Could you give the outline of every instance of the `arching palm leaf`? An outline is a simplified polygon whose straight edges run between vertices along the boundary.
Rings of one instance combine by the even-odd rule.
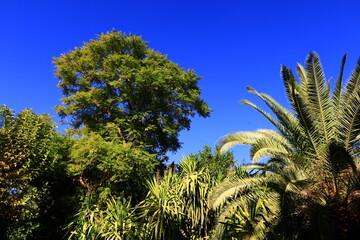
[[[211,206],[215,209],[221,208],[219,221],[223,221],[235,211],[229,209],[241,209],[234,218],[239,220],[239,233],[244,239],[252,237],[241,235],[245,230],[247,215],[251,216],[252,205],[245,200],[252,196],[257,196],[261,193],[266,192],[279,196],[279,211],[272,211],[278,223],[275,229],[281,231],[285,238],[292,238],[298,233],[304,238],[332,238],[332,233],[339,237],[343,235],[344,226],[355,226],[353,222],[354,216],[360,216],[360,210],[353,206],[360,206],[360,200],[349,200],[354,193],[360,191],[360,179],[356,161],[359,153],[358,149],[360,130],[360,60],[344,89],[341,88],[344,67],[346,56],[344,56],[340,69],[340,73],[333,94],[330,93],[330,85],[326,82],[319,58],[314,52],[308,55],[304,66],[297,64],[297,72],[301,83],[297,82],[290,69],[282,66],[281,73],[288,98],[293,109],[294,115],[285,109],[269,96],[248,88],[249,92],[254,94],[264,101],[274,114],[276,119],[252,103],[245,100],[241,102],[249,105],[266,117],[277,129],[279,133],[269,130],[259,130],[252,132],[239,132],[227,135],[220,140],[218,144],[222,152],[238,144],[246,144],[251,146],[250,153],[253,161],[257,161],[262,158],[269,158],[268,163],[247,165],[248,169],[257,170],[258,176],[238,179],[230,179],[220,184],[213,190],[210,200]],[[270,228],[259,227],[260,231],[255,235],[263,239],[271,233]],[[345,209],[350,217],[344,219],[340,209]],[[224,226],[218,225],[217,229],[224,230],[229,225]],[[301,224],[297,230],[291,222]],[[356,227],[348,231],[357,232]],[[265,215],[266,211],[260,207]],[[360,224],[360,220],[355,221]]]

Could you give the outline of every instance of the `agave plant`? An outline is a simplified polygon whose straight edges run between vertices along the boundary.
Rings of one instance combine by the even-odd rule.
[[[313,52],[308,55],[305,66],[297,64],[297,74],[300,81],[296,80],[291,70],[284,66],[280,70],[292,111],[286,109],[268,95],[248,87],[248,91],[259,97],[271,110],[272,114],[267,113],[251,102],[245,100],[241,102],[252,107],[259,112],[273,124],[276,130],[259,130],[252,132],[239,132],[227,135],[220,140],[218,144],[222,152],[238,144],[245,144],[251,146],[250,152],[253,164],[246,168],[259,171],[257,176],[225,182],[219,186],[212,196],[212,205],[214,209],[236,203],[236,199],[240,196],[255,201],[258,191],[267,191],[267,196],[263,200],[272,199],[272,209],[268,211],[262,210],[268,220],[271,215],[275,216],[276,221],[271,220],[262,231],[258,231],[255,235],[260,239],[275,237],[274,231],[281,232],[281,236],[285,239],[297,238],[302,239],[346,239],[359,232],[360,202],[359,151],[360,127],[360,60],[343,88],[343,72],[346,56],[344,56],[335,88],[331,91],[330,83],[326,81],[318,55]],[[247,208],[247,200],[239,202],[239,208]],[[268,159],[264,165],[257,162],[262,158]]]

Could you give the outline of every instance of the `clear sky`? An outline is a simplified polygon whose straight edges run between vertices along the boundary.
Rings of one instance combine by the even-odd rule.
[[[220,1],[172,0],[160,1],[100,0],[48,0],[44,1],[30,0],[0,0],[0,79],[1,83],[0,104],[5,104],[17,112],[26,108],[33,108],[36,113],[50,113],[58,123],[53,107],[60,104],[61,93],[55,85],[59,82],[54,76],[54,67],[51,59],[80,45],[99,34],[114,29],[143,36],[151,48],[160,51],[182,67],[193,69],[203,78],[199,83],[202,89],[202,96],[213,110],[212,117],[205,119],[195,117],[190,131],[181,133],[180,138],[184,147],[170,160],[177,160],[181,155],[198,152],[206,144],[213,146],[221,136],[236,131],[252,130],[271,127],[260,115],[249,107],[238,103],[242,99],[248,99],[260,104],[260,101],[246,91],[246,86],[251,86],[261,92],[266,92],[283,104],[287,104],[280,76],[280,65],[283,64],[294,69],[297,62],[303,63],[307,54],[311,51],[316,51],[320,56],[327,78],[336,79],[342,56],[348,52],[346,75],[350,73],[360,55],[360,1],[352,0],[339,0],[315,1],[303,0],[241,1]],[[239,148],[235,152],[239,161],[247,161],[248,155],[245,148]]]

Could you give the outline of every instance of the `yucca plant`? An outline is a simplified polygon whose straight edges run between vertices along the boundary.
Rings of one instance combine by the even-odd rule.
[[[131,200],[121,199],[117,200],[113,197],[110,196],[106,203],[106,207],[102,215],[102,226],[101,233],[102,237],[106,240],[131,240],[140,239],[140,235],[139,226],[135,220],[135,209],[131,205]]]
[[[70,233],[68,239],[85,240],[93,240],[97,239],[102,240],[129,240],[140,239],[141,231],[138,230],[140,226],[136,223],[135,210],[131,205],[129,200],[122,199],[118,200],[111,196],[108,197],[104,204],[94,204],[93,200],[90,195],[85,198],[82,209],[79,212],[68,226]],[[105,206],[98,206],[103,205]]]
[[[204,237],[208,236],[208,229],[210,222],[210,210],[208,202],[208,196],[211,189],[215,182],[215,181],[206,170],[204,167],[198,167],[197,164],[198,159],[189,157],[185,157],[180,163],[180,171],[179,176],[181,180],[181,193],[182,211],[184,215],[182,221],[182,225],[184,234],[187,239],[204,239]]]
[[[138,209],[140,217],[139,220],[144,223],[144,228],[148,234],[146,239],[193,239],[199,240],[208,238],[209,227],[211,214],[208,201],[209,192],[215,184],[215,177],[211,177],[208,171],[203,167],[198,164],[199,159],[192,157],[185,157],[180,160],[179,170],[172,168],[168,169],[163,177],[158,176],[153,178],[148,184],[149,192],[144,201],[139,204]]]
[[[273,202],[273,209],[267,214],[273,214],[277,220],[257,235],[260,239],[278,236],[273,231],[280,232],[283,239],[350,239],[353,234],[359,234],[358,228],[360,213],[360,180],[358,170],[359,166],[360,112],[360,60],[343,88],[343,72],[346,56],[344,56],[335,88],[331,91],[330,84],[325,78],[318,55],[313,52],[308,55],[305,66],[297,64],[297,74],[300,81],[296,80],[291,70],[284,66],[280,70],[292,111],[287,110],[267,94],[260,93],[249,87],[248,91],[259,97],[271,110],[272,114],[267,113],[256,105],[246,100],[240,102],[252,107],[259,112],[273,124],[276,130],[259,130],[252,132],[239,132],[227,135],[220,140],[218,146],[224,151],[238,144],[251,145],[250,153],[253,163],[246,168],[258,171],[258,176],[245,179],[239,179],[226,187],[226,183],[220,184],[218,191],[214,191],[212,197],[213,208],[220,207],[214,203],[221,202],[225,207],[227,202],[234,203],[239,196],[246,198],[254,199],[253,194],[260,191],[267,191]],[[258,161],[264,158],[268,159],[265,164],[259,164]],[[248,206],[240,201],[239,208]]]
[[[97,205],[93,204],[92,197],[89,195],[85,197],[85,198],[82,206],[78,213],[74,217],[70,223],[66,227],[69,232],[68,240],[85,240],[87,239],[92,240],[101,239],[101,224],[99,224],[101,218],[102,218],[100,209]]]
[[[154,239],[158,240],[173,239],[181,239],[182,234],[180,230],[180,224],[183,213],[181,211],[181,185],[180,180],[177,175],[171,170],[166,172],[165,176],[160,179],[154,178],[150,181],[148,181],[148,185],[149,191],[147,197],[139,204],[138,209],[140,212],[140,218],[144,224],[143,229],[147,234],[146,239]]]

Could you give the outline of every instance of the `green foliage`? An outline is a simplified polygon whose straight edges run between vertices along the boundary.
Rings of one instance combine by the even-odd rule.
[[[305,68],[298,63],[297,72],[301,82],[297,82],[290,69],[283,66],[281,71],[287,95],[294,113],[284,108],[269,96],[248,87],[249,92],[259,97],[271,110],[276,118],[265,112],[249,101],[241,101],[260,112],[277,128],[278,132],[271,130],[259,130],[252,132],[240,132],[228,135],[218,143],[222,151],[239,144],[247,144],[251,146],[250,154],[254,162],[266,157],[270,159],[266,164],[252,164],[246,168],[257,171],[258,175],[238,180],[228,185],[220,184],[212,197],[212,206],[216,208],[228,203],[237,203],[236,199],[240,196],[246,199],[252,199],[261,192],[266,192],[272,201],[274,208],[270,212],[261,210],[264,218],[269,217],[269,213],[275,216],[277,224],[269,224],[270,228],[265,228],[261,231],[256,233],[255,238],[261,238],[266,237],[270,239],[280,233],[283,239],[350,239],[360,233],[358,229],[360,212],[359,207],[360,203],[359,198],[354,197],[360,191],[358,151],[360,128],[360,86],[359,82],[360,66],[360,61],[350,77],[346,85],[342,88],[342,74],[345,61],[345,56],[342,62],[340,73],[335,89],[331,92],[330,85],[326,82],[320,61],[316,53],[310,53],[306,61]],[[246,209],[250,206],[240,201],[238,207]],[[246,233],[245,228],[237,227],[239,235]]]
[[[104,213],[104,223],[102,232],[106,240],[134,240],[139,238],[138,235],[141,236],[142,233],[139,233],[139,224],[135,222],[135,216],[134,209],[130,206],[131,201],[126,201],[125,199],[119,200],[115,200],[114,198],[110,198],[107,202],[106,209]]]
[[[282,65],[281,74],[292,110],[287,110],[270,96],[248,87],[248,91],[261,99],[271,111],[271,115],[245,99],[240,102],[255,109],[272,123],[278,131],[261,129],[255,131],[233,133],[221,139],[215,152],[208,146],[198,153],[182,159],[177,170],[174,165],[168,166],[163,175],[159,173],[167,152],[180,149],[179,131],[190,128],[190,118],[195,116],[208,117],[211,110],[200,97],[199,78],[193,71],[181,68],[164,55],[149,48],[140,37],[111,31],[53,60],[63,95],[62,105],[55,108],[62,118],[71,117],[70,136],[64,136],[54,130],[55,125],[48,115],[38,115],[27,109],[17,114],[4,105],[0,109],[0,239],[99,239],[103,240],[190,239],[349,239],[360,234],[360,172],[359,151],[360,133],[360,60],[345,86],[342,79],[346,56],[342,60],[339,77],[333,90],[327,82],[318,55],[310,52],[304,66],[297,64],[298,82],[290,69]],[[236,167],[233,154],[225,151],[238,144],[250,145],[250,154],[253,164]],[[265,164],[258,162],[266,158]],[[157,167],[158,174],[154,176]]]
[[[183,233],[187,239],[202,239],[208,235],[210,220],[210,211],[208,200],[209,193],[214,185],[221,180],[210,176],[209,172],[203,167],[198,167],[202,162],[197,158],[186,157],[180,161],[180,169],[179,176],[181,179],[181,199],[183,216],[182,223]]]
[[[254,240],[258,239],[260,240],[266,238],[266,234],[276,222],[276,213],[275,209],[278,209],[277,202],[265,195],[269,193],[265,191],[263,192],[259,192],[260,194],[256,196],[247,197],[238,199],[236,203],[232,204],[235,208],[227,210],[231,213],[227,216],[222,215],[218,218],[225,218],[223,222],[221,222],[224,226],[221,227],[224,229],[215,228],[213,239],[245,239]]]
[[[166,175],[160,180],[154,178],[150,181],[148,181],[148,185],[149,191],[147,196],[140,204],[139,208],[141,212],[140,216],[144,223],[144,230],[148,232],[150,239],[182,239],[180,228],[180,223],[182,216],[181,187],[180,179],[172,171],[168,171]]]
[[[230,169],[234,167],[236,162],[235,163],[234,157],[232,152],[228,151],[223,154],[222,154],[217,151],[216,150],[213,154],[211,147],[207,145],[203,148],[203,150],[195,154],[193,154],[189,155],[190,158],[194,158],[194,160],[196,163],[196,169],[200,169],[204,168],[210,175],[211,177],[215,179],[219,178],[222,179],[226,177]],[[182,170],[182,168],[180,168],[180,173]]]
[[[214,180],[204,168],[198,168],[198,159],[188,157],[181,160],[180,164],[181,172],[176,174],[175,168],[169,167],[163,177],[157,176],[151,180],[147,181],[148,193],[145,199],[134,207],[131,207],[130,201],[115,201],[112,197],[105,199],[100,199],[96,196],[91,198],[87,196],[82,207],[68,226],[69,235],[69,239],[199,239],[207,239],[210,227],[211,213],[209,206],[208,199],[209,194],[212,188],[215,184]]]
[[[131,143],[123,143],[117,138],[107,140],[100,135],[95,133],[89,133],[89,136],[84,136],[75,142],[71,148],[70,159],[67,169],[70,175],[75,176],[83,186],[90,191],[97,191],[102,196],[106,196],[106,194],[111,192],[114,194],[125,196],[133,195],[133,197],[141,197],[141,190],[144,191],[145,185],[144,180],[153,174],[154,169],[158,162],[154,155],[142,150],[139,146],[135,146]]]
[[[168,151],[175,151],[181,146],[177,136],[181,130],[190,129],[190,118],[196,115],[207,117],[210,111],[205,102],[199,97],[200,89],[197,85],[199,78],[192,70],[185,70],[168,60],[166,56],[149,48],[141,38],[133,35],[127,36],[120,32],[113,31],[100,35],[97,40],[92,40],[80,47],[53,60],[56,67],[56,75],[60,80],[59,86],[63,93],[62,106],[57,106],[57,111],[62,118],[71,116],[72,133],[77,135],[69,149],[69,160],[66,164],[67,173],[75,179],[84,189],[86,193],[93,193],[92,203],[100,204],[98,210],[89,206],[80,210],[76,226],[85,228],[80,235],[74,234],[75,238],[102,238],[117,235],[116,231],[97,227],[95,218],[89,217],[89,212],[98,218],[104,220],[105,211],[111,209],[110,205],[104,208],[101,204],[110,193],[117,197],[126,198],[130,196],[135,204],[145,197],[145,191],[150,187],[150,193],[140,206],[148,205],[167,196],[176,197],[170,192],[164,192],[164,196],[156,194],[156,183],[145,185],[145,179],[149,179],[158,165],[165,159],[164,155]],[[149,210],[141,215],[152,223],[157,219],[167,226],[173,224],[181,224],[175,215],[157,215]],[[170,234],[180,234],[180,232],[171,233],[162,225],[154,228],[146,223],[147,229],[141,239],[147,236],[164,237]],[[165,187],[163,182],[161,188]]]
[[[8,192],[10,188],[16,188],[16,180],[32,180],[38,175],[41,169],[45,166],[49,151],[48,146],[55,134],[54,125],[48,115],[37,115],[30,110],[25,110],[19,113],[16,117],[12,117],[9,109],[5,109],[0,113],[5,113],[5,127],[0,131],[1,157],[1,163],[2,169],[0,178]]]
[[[75,216],[67,227],[69,231],[68,239],[86,240],[90,239],[115,240],[127,240],[142,239],[137,237],[138,232],[138,224],[134,221],[135,219],[134,208],[131,207],[130,202],[123,199],[121,200],[116,200],[110,196],[105,202],[105,206],[94,204],[92,198],[88,195],[85,200],[81,209]]]
[[[131,35],[127,36],[120,32],[113,31],[100,35],[97,40],[92,40],[80,47],[53,60],[56,67],[56,75],[60,80],[59,86],[64,96],[62,100],[63,105],[56,108],[61,117],[71,116],[71,123],[73,127],[78,128],[85,125],[92,131],[99,131],[110,123],[116,126],[118,136],[122,141],[145,144],[148,151],[163,156],[168,150],[175,151],[181,146],[178,137],[179,131],[190,128],[190,117],[197,115],[208,117],[210,111],[205,102],[199,97],[200,89],[196,84],[200,78],[191,70],[186,71],[167,59],[165,55],[148,48],[147,43],[137,36]]]
[[[50,151],[49,147],[55,135],[54,124],[48,115],[38,115],[29,110],[24,110],[15,116],[12,110],[3,106],[0,110],[0,114],[2,118],[3,127],[0,131],[0,207],[1,228],[0,231],[1,238],[16,239],[24,238],[30,234],[39,225],[36,222],[39,212],[39,200],[46,190],[46,186],[36,186],[35,182],[41,176],[42,172],[50,161],[49,155]]]
[[[48,239],[64,239],[66,231],[64,229],[69,217],[73,216],[81,205],[81,199],[83,192],[79,184],[75,181],[73,177],[68,174],[66,170],[69,162],[70,149],[73,144],[73,139],[67,137],[57,133],[49,146],[49,160],[39,176],[32,184],[38,188],[43,188],[44,190],[38,202],[38,217],[36,220],[38,226],[27,239],[47,240]]]
[[[211,233],[211,239],[264,239],[277,223],[279,211],[279,195],[267,187],[268,180],[267,176],[261,176],[245,174],[241,176],[235,175],[221,182],[212,192],[209,198],[210,206],[216,213],[216,221]]]
[[[220,179],[216,180],[210,176],[209,172],[204,168],[199,166],[201,160],[193,157],[186,157],[180,161],[180,172],[176,173],[174,168],[169,168],[163,177],[157,176],[153,180],[148,182],[149,192],[146,198],[139,204],[140,219],[144,224],[145,228],[149,230],[148,234],[151,239],[207,239],[208,237],[212,216],[209,206],[208,197],[212,188]]]

